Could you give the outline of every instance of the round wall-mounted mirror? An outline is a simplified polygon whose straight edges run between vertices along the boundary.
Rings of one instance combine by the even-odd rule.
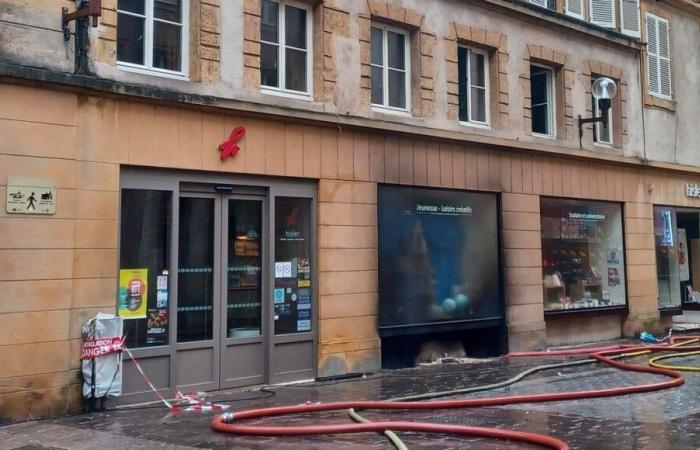
[[[615,97],[617,90],[617,86],[614,80],[610,78],[606,77],[601,77],[596,79],[592,87],[592,94],[594,98],[598,100],[605,99],[609,100]]]

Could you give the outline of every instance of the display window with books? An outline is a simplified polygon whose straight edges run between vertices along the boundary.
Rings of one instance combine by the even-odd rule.
[[[545,312],[606,309],[626,306],[626,288],[622,215],[622,205],[618,203],[541,198],[541,233],[544,303]]]

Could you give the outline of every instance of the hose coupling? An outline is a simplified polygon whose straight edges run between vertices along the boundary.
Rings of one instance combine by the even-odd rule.
[[[224,413],[221,417],[221,421],[224,423],[225,423],[229,424],[234,422],[234,414],[230,412],[226,412],[228,413]]]

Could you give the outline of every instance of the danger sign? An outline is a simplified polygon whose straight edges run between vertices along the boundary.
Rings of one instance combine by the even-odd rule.
[[[124,350],[124,337],[116,337],[100,338],[88,340],[83,342],[81,352],[81,359],[91,359],[111,353]]]

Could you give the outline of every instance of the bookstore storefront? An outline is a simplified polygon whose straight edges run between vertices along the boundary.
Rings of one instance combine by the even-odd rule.
[[[158,387],[178,386],[179,390],[201,391],[314,377],[316,369],[314,315],[315,184],[309,182],[270,180],[246,176],[203,175],[124,168],[121,175],[118,313],[124,320],[127,343]],[[147,389],[132,365],[125,365],[124,395],[131,400]]]

